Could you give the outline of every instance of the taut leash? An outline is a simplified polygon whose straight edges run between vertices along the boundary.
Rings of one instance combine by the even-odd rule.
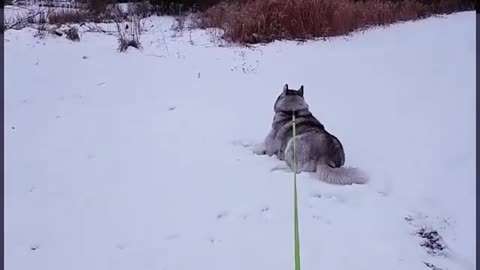
[[[293,164],[294,186],[294,236],[295,258],[295,270],[301,270],[300,263],[300,246],[299,235],[298,214],[297,191],[297,173],[296,166],[297,168],[296,151],[296,123],[295,112],[292,112],[292,119],[293,125],[292,123],[293,139]]]

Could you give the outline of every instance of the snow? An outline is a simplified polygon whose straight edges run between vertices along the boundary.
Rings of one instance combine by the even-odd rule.
[[[82,30],[81,41],[76,43],[61,37],[34,38],[34,29],[12,30],[5,32],[5,266],[9,270],[34,269],[286,269],[293,269],[293,177],[291,173],[270,170],[281,162],[272,157],[254,155],[249,146],[262,141],[267,134],[273,117],[273,103],[286,82],[294,89],[304,85],[306,99],[313,113],[329,131],[340,139],[346,151],[346,165],[358,167],[370,174],[371,181],[368,185],[336,186],[323,183],[306,174],[298,175],[301,262],[303,269],[390,269],[429,270],[424,261],[442,269],[475,270],[475,12],[465,12],[414,22],[404,23],[351,36],[303,43],[283,41],[251,48],[218,45],[218,38],[210,31],[192,30],[176,33],[170,28],[175,19],[168,17],[146,18],[147,32],[141,38],[143,49],[118,53],[116,36]],[[422,226],[438,231],[447,247],[442,254],[430,255],[415,232]]]

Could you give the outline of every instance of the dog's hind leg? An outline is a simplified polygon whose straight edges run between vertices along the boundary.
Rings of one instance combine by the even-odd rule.
[[[302,171],[307,172],[315,172],[317,168],[317,161],[315,160],[311,160],[303,164]]]

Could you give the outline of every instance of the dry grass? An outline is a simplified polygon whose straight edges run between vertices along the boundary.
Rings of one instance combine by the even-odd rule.
[[[66,38],[73,41],[80,41],[80,36],[78,32],[78,28],[76,27],[71,27],[64,33],[66,34]]]
[[[125,12],[120,9],[116,6],[115,6],[110,9],[108,9],[102,13],[97,13],[93,11],[85,9],[66,9],[53,11],[48,14],[48,22],[51,24],[55,24],[59,25],[75,23],[96,22],[96,23],[105,22],[112,22],[126,19],[129,11]]]
[[[362,1],[346,0],[241,0],[221,3],[210,8],[203,14],[200,26],[220,28],[224,31],[224,38],[229,41],[244,43],[262,43],[285,39],[293,40],[298,38],[303,40],[318,37],[327,37],[343,35],[373,26],[387,25],[392,23],[423,18],[440,13],[450,13],[464,8],[464,0],[405,0],[401,1],[387,0],[366,0]]]
[[[118,40],[118,51],[122,52],[126,51],[130,46],[137,49],[141,49],[142,47],[140,40],[141,35],[145,30],[145,25],[142,21],[140,16],[134,13],[133,14],[134,10],[132,10],[132,13],[128,14],[127,20],[123,22],[123,19],[118,20],[117,19],[115,23],[117,28]]]
[[[86,10],[72,9],[68,9],[63,10],[60,10],[48,13],[48,22],[51,24],[55,24],[59,25],[73,23],[78,23],[87,22],[93,20],[94,16],[93,13],[90,12]]]

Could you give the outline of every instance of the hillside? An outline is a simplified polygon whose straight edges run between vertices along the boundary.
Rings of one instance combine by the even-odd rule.
[[[140,38],[144,49],[118,53],[116,36],[81,29],[81,42],[75,42],[51,35],[41,39],[33,37],[37,31],[29,28],[7,31],[5,39],[5,270],[43,269],[56,270],[113,269],[230,269],[293,269],[293,186],[291,174],[270,169],[281,163],[274,158],[253,155],[249,146],[262,141],[268,132],[273,116],[273,104],[285,83],[294,88],[304,85],[306,99],[314,115],[341,140],[346,152],[346,165],[362,168],[372,177],[369,185],[339,186],[327,185],[305,174],[299,175],[299,198],[302,269],[474,270],[475,266],[475,12],[466,12],[400,24],[347,37],[332,38],[326,41],[280,42],[247,48],[230,45],[221,45],[212,31],[193,30],[180,33],[172,30],[173,17],[151,17],[144,21],[149,30]],[[418,235],[422,227],[441,236],[432,249],[420,246],[425,239]]]

